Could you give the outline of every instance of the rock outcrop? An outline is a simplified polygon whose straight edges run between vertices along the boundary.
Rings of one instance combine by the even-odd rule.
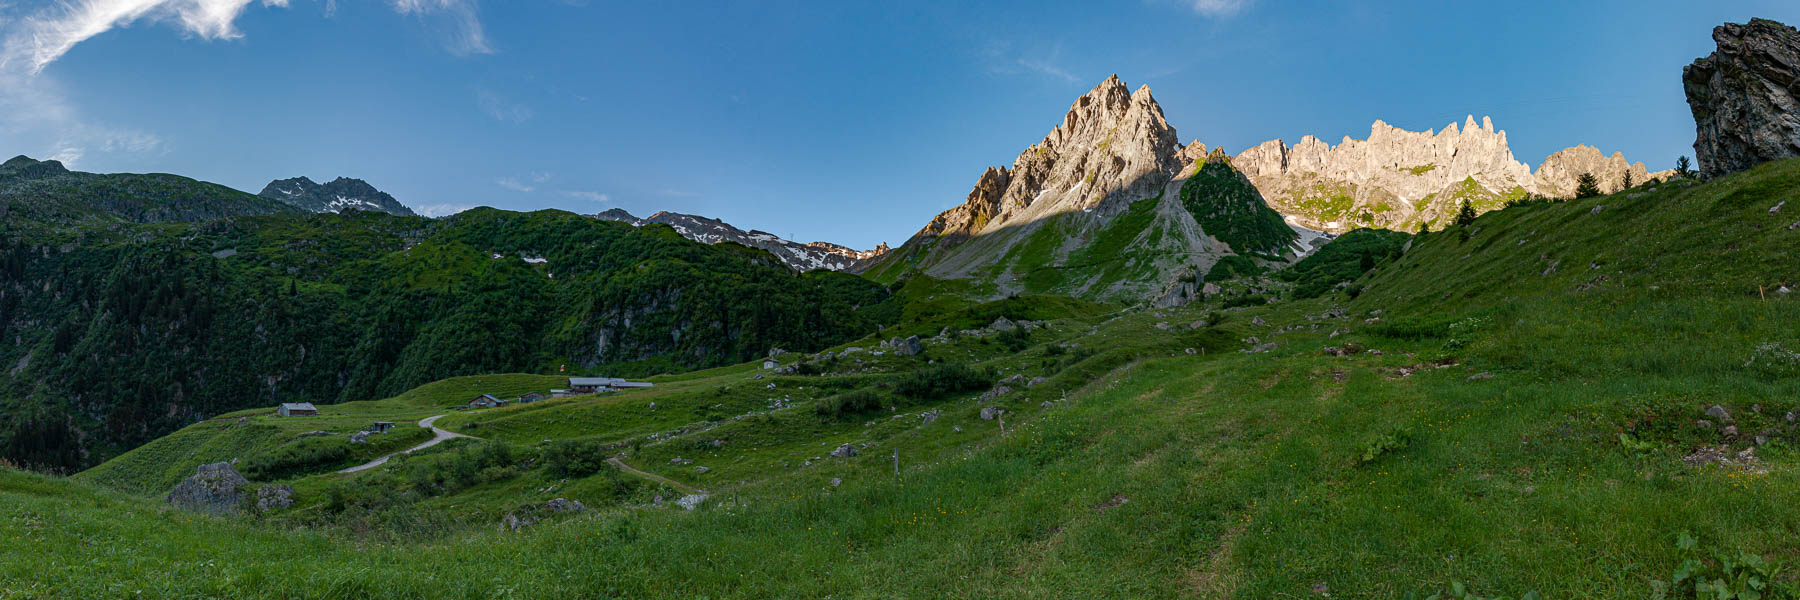
[[[1292,147],[1277,139],[1266,142],[1237,154],[1231,163],[1251,178],[1267,202],[1291,222],[1312,229],[1337,233],[1362,226],[1412,231],[1422,224],[1436,228],[1448,222],[1466,199],[1479,213],[1503,207],[1506,201],[1528,196],[1573,197],[1580,173],[1590,173],[1598,177],[1603,193],[1622,190],[1628,177],[1634,184],[1660,174],[1649,173],[1642,163],[1628,163],[1620,153],[1609,156],[1583,144],[1549,155],[1535,172],[1512,155],[1505,130],[1496,130],[1490,118],[1469,116],[1460,127],[1454,122],[1440,130],[1407,131],[1376,120],[1367,139],[1345,138],[1335,147],[1309,135]]]
[[[1683,70],[1683,86],[1696,124],[1697,136],[1694,145],[1700,176],[1710,178],[1745,169],[1767,161],[1800,156],[1800,30],[1774,21],[1753,18],[1748,24],[1723,24],[1712,31],[1718,49],[1712,55],[1697,60]]]
[[[221,462],[199,466],[196,474],[183,480],[166,497],[167,502],[179,508],[214,514],[230,514],[238,511],[242,495],[239,488],[250,483],[228,463]]]
[[[940,238],[939,246],[953,245],[962,239],[1053,213],[1074,210],[1090,210],[1155,195],[1182,166],[1180,145],[1174,128],[1168,124],[1147,85],[1132,91],[1114,74],[1074,102],[1060,125],[1017,157],[1011,167],[991,167],[985,171],[964,203],[941,214],[915,236]]]
[[[1586,173],[1594,175],[1602,193],[1613,193],[1625,188],[1627,180],[1633,185],[1644,183],[1652,177],[1667,178],[1670,172],[1649,172],[1643,163],[1629,163],[1621,153],[1616,152],[1609,156],[1605,155],[1598,149],[1583,144],[1556,152],[1547,157],[1534,176],[1534,193],[1545,196],[1558,197],[1573,197],[1577,188],[1579,175]]]
[[[917,272],[936,278],[975,279],[993,298],[1020,293],[1066,295],[1115,302],[1140,302],[1161,296],[1182,277],[1205,272],[1220,258],[1234,254],[1233,248],[1204,227],[1180,197],[1181,185],[1210,152],[1199,142],[1184,147],[1146,85],[1133,90],[1114,75],[1076,99],[1063,118],[1043,139],[1025,149],[1010,166],[986,168],[963,203],[939,214],[898,249],[857,269],[882,282]]]
[[[412,210],[399,202],[390,195],[375,188],[363,180],[340,177],[325,184],[319,184],[303,176],[289,179],[272,181],[258,195],[265,198],[276,200],[309,212],[318,213],[330,212],[340,213],[346,210],[355,210],[386,213],[401,216],[418,216]]]

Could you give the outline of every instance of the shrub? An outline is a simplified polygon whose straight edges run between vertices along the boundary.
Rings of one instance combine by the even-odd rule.
[[[580,477],[592,474],[607,468],[606,457],[606,445],[597,442],[578,440],[559,440],[545,449],[543,456],[546,467],[553,474],[563,477]]]
[[[867,389],[859,389],[821,399],[815,407],[815,411],[819,416],[829,419],[835,419],[878,411],[884,406],[884,400],[881,394],[875,391]]]
[[[914,370],[899,376],[894,381],[894,390],[901,396],[914,400],[926,400],[938,398],[949,394],[980,390],[988,387],[994,378],[993,374],[958,363],[937,363]]]
[[[345,461],[350,455],[347,439],[336,436],[319,436],[302,438],[249,457],[243,462],[242,471],[248,478],[259,480],[277,480],[302,475],[326,467],[335,466]]]
[[[1021,351],[1030,345],[1031,333],[1024,327],[1020,326],[1010,330],[1003,331],[995,336],[1001,345],[1010,352],[1017,352]]]

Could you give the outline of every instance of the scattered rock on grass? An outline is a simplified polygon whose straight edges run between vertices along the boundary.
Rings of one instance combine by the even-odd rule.
[[[199,466],[196,474],[183,480],[166,496],[166,501],[179,508],[216,514],[229,514],[237,512],[241,496],[239,487],[251,483],[227,463],[221,462]]]
[[[546,510],[553,513],[560,512],[578,512],[583,511],[587,508],[581,502],[570,500],[563,498],[556,498],[545,503],[543,507]]]
[[[1466,381],[1472,382],[1490,379],[1494,377],[1491,373],[1481,372],[1466,378]]]
[[[829,454],[833,457],[846,458],[858,456],[858,452],[852,444],[845,443],[835,449]]]
[[[1729,411],[1720,405],[1713,405],[1707,409],[1705,413],[1707,417],[1722,422],[1729,422],[1733,421]]]
[[[258,499],[256,506],[259,512],[264,512],[290,507],[293,502],[292,498],[294,491],[290,485],[266,485],[259,488],[257,492]]]
[[[990,421],[995,419],[1005,412],[1003,409],[993,406],[986,406],[981,409],[979,416],[982,420]]]

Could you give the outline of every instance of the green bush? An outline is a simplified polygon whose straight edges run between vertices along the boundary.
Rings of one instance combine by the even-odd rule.
[[[819,416],[830,419],[835,419],[878,411],[884,407],[884,399],[880,393],[867,389],[857,389],[849,392],[828,397],[820,400],[815,407],[815,411]]]
[[[1256,276],[1264,273],[1264,269],[1249,258],[1241,255],[1232,255],[1221,259],[1205,274],[1204,281],[1209,282],[1223,281],[1243,276]]]
[[[912,400],[927,400],[939,398],[951,394],[986,389],[995,378],[991,373],[958,363],[937,363],[920,368],[898,376],[894,381],[894,389],[899,395]]]
[[[348,440],[338,436],[318,436],[302,438],[246,458],[240,466],[244,475],[250,479],[263,481],[284,479],[335,466],[344,462],[350,455]]]
[[[606,457],[607,446],[597,442],[565,439],[557,441],[544,450],[543,457],[546,468],[552,473],[561,477],[580,477],[589,475],[607,468]]]

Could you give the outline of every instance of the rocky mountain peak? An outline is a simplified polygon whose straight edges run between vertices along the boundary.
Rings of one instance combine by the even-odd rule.
[[[1696,123],[1697,135],[1694,147],[1701,176],[1710,178],[1745,169],[1770,160],[1800,156],[1800,30],[1767,19],[1753,19],[1747,24],[1724,23],[1713,30],[1717,51],[1683,68],[1683,86]]]
[[[614,208],[590,216],[597,219],[623,222],[635,226],[650,224],[667,225],[687,239],[706,244],[730,242],[767,251],[792,269],[803,272],[818,269],[838,271],[849,269],[861,262],[878,258],[889,251],[885,242],[873,250],[861,251],[828,242],[800,243],[784,239],[774,234],[757,230],[745,231],[719,219],[666,211],[659,211],[641,220],[624,209]]]
[[[338,177],[325,184],[319,184],[307,177],[302,176],[272,181],[257,195],[273,199],[310,212],[341,212],[345,210],[355,210],[381,212],[401,216],[417,216],[410,208],[361,179]]]
[[[1193,158],[1184,159],[1175,129],[1168,124],[1148,85],[1132,91],[1114,74],[1074,101],[1063,118],[1041,141],[1025,149],[1009,168],[992,166],[984,171],[963,204],[940,214],[915,236],[942,237],[951,245],[987,230],[1033,221],[1055,214],[1074,211],[1115,211],[1131,201],[1153,195]]]
[[[14,180],[37,179],[70,173],[61,162],[54,160],[46,160],[40,161],[21,155],[8,160],[4,163],[0,163],[0,180]]]

